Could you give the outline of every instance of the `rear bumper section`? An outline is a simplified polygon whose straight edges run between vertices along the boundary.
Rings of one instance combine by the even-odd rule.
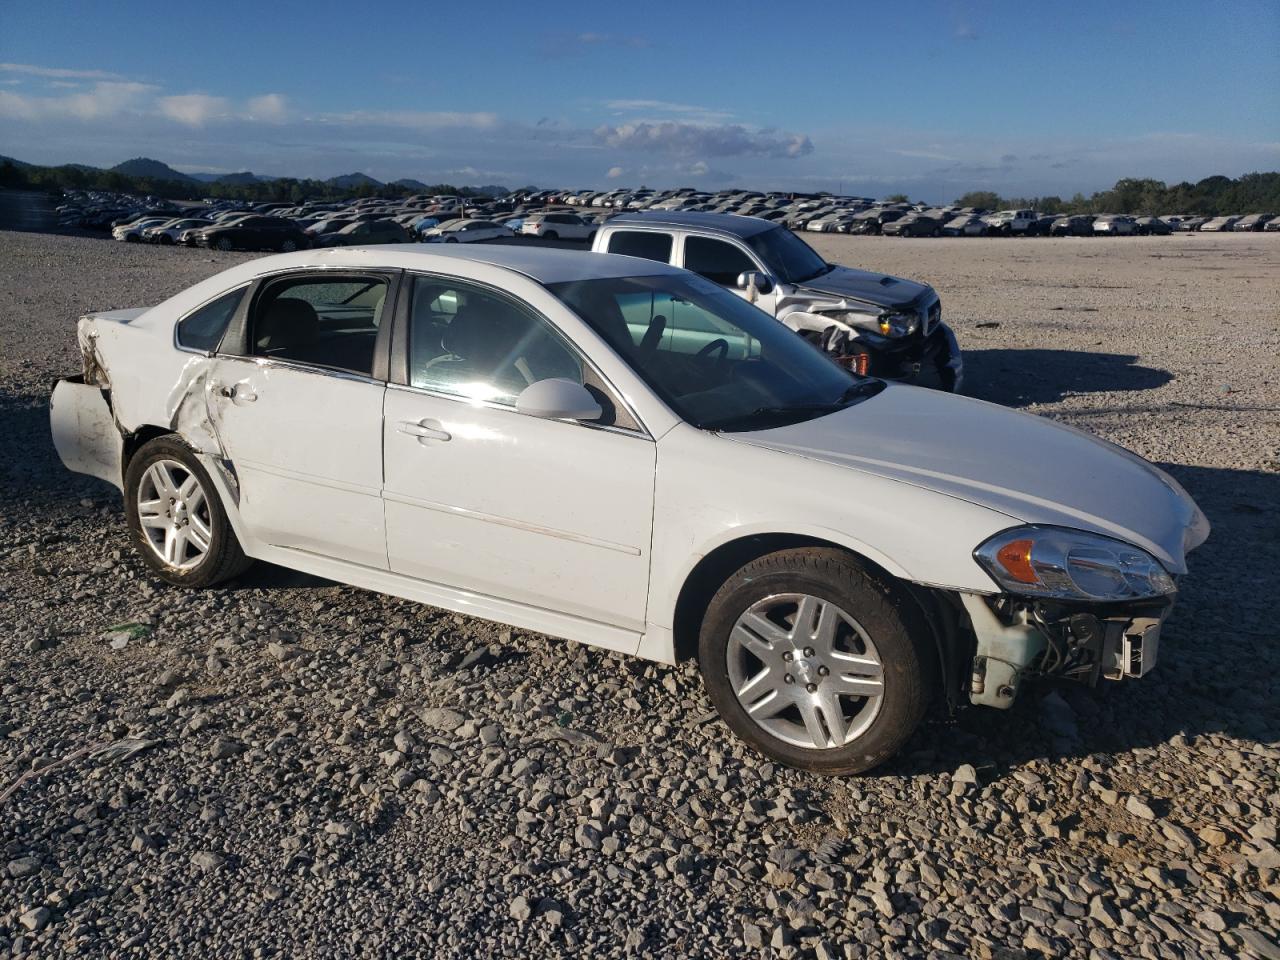
[[[119,489],[123,488],[122,474],[124,438],[114,419],[107,392],[98,386],[84,383],[82,376],[57,381],[50,400],[50,426],[55,449],[62,462],[69,470],[103,479]]]

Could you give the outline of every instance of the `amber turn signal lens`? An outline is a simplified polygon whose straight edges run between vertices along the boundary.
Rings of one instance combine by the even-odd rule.
[[[999,549],[996,556],[999,563],[1013,579],[1019,582],[1031,584],[1039,582],[1039,578],[1031,563],[1031,555],[1033,544],[1032,539],[1019,539],[1010,542]]]

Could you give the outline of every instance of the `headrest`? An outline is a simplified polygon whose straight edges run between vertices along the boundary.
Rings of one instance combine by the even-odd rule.
[[[271,304],[260,321],[257,332],[257,349],[266,349],[295,344],[312,339],[318,324],[318,316],[313,306],[306,301],[292,297],[280,297]]]

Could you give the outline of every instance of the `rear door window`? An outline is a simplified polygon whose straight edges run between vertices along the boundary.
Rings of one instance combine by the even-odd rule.
[[[608,252],[618,254],[639,257],[664,263],[670,263],[673,240],[672,234],[651,231],[634,231],[618,230],[609,235]]]
[[[353,372],[365,376],[371,376],[376,342],[389,283],[385,276],[344,276],[318,273],[309,276],[282,279],[271,284],[256,298],[251,323],[250,354],[258,356]]]

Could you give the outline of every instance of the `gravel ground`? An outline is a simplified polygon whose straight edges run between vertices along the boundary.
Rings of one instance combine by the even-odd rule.
[[[1154,674],[1122,685],[1033,687],[1010,713],[974,710],[929,721],[897,762],[871,776],[834,781],[783,770],[742,749],[712,713],[693,665],[656,666],[260,565],[229,587],[187,594],[156,582],[129,550],[116,491],[60,469],[47,434],[47,393],[54,377],[79,370],[72,324],[84,310],[150,304],[246,256],[126,245],[95,239],[0,231],[0,956],[372,956],[1185,957],[1280,956],[1280,880],[1276,597],[1280,596],[1280,235],[1077,240],[910,240],[816,237],[829,258],[925,279],[936,285],[969,359],[969,393],[1078,424],[1168,466],[1209,513],[1215,533],[1195,555]]]

